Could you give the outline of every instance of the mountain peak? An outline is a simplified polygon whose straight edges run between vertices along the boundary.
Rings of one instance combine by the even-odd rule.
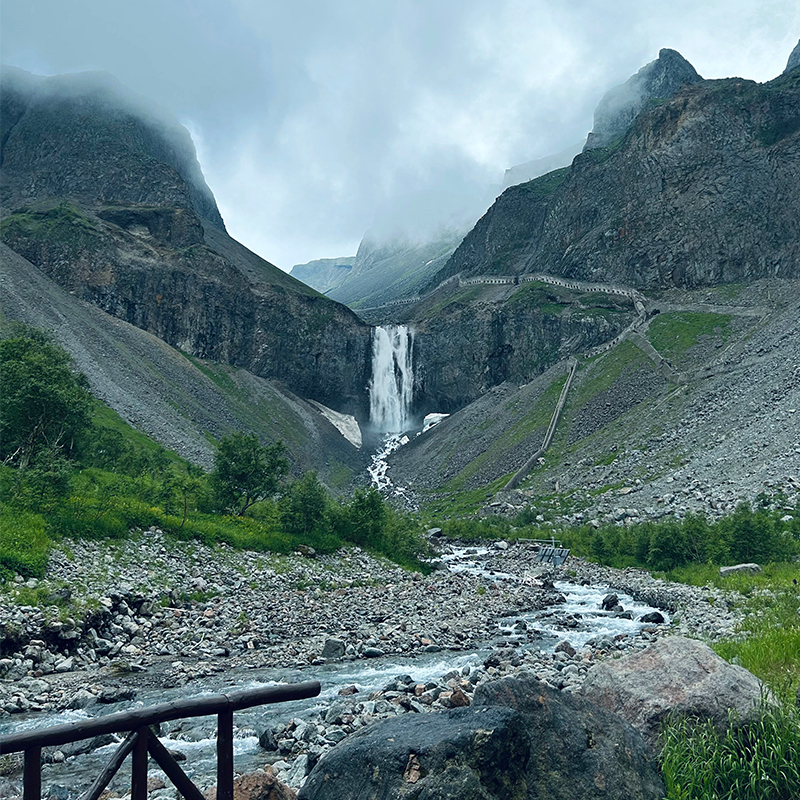
[[[800,66],[800,39],[797,44],[791,53],[788,60],[787,65],[784,71],[784,75]]]
[[[659,99],[664,100],[673,96],[683,85],[696,83],[702,79],[691,64],[677,51],[667,48],[662,48],[657,59],[647,64],[625,82],[613,88],[606,93],[595,110],[593,131],[588,135],[584,151],[607,146],[617,137],[625,133],[634,120],[650,100]]]
[[[190,134],[171,113],[129,89],[107,72],[84,72],[44,77],[4,65],[0,71],[2,132],[3,203],[23,204],[49,197],[70,198],[90,203],[129,202],[190,208],[223,231],[224,225],[213,195],[204,178]]]

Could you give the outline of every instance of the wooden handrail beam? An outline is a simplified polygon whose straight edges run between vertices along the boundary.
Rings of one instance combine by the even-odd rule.
[[[262,705],[310,698],[318,695],[320,691],[320,682],[312,681],[297,684],[267,687],[172,701],[144,708],[111,714],[99,718],[57,725],[39,730],[35,729],[0,737],[0,754],[29,750],[35,747],[57,746],[83,739],[110,733],[125,732],[162,722],[191,717],[212,715]]]

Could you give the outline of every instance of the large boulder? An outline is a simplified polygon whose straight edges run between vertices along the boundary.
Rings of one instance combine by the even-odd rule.
[[[595,666],[588,672],[583,688],[584,696],[603,707],[620,715],[641,732],[654,748],[658,746],[660,729],[666,717],[671,714],[712,721],[719,730],[724,730],[728,724],[730,712],[742,723],[755,718],[765,690],[758,679],[742,667],[729,664],[702,642],[681,637],[666,637],[646,649],[615,660],[607,660]]]
[[[530,677],[504,679],[479,686],[474,695],[473,706],[505,707],[517,711],[522,718],[529,742],[526,779],[528,800],[661,800],[664,795],[664,786],[647,744],[640,734],[621,718],[579,696],[558,691]]]
[[[427,800],[521,800],[527,797],[525,777],[529,751],[528,740],[520,716],[509,709],[486,708],[459,708],[447,712],[398,717],[370,726],[349,737],[323,757],[314,768],[299,793],[299,800],[382,800],[423,797]]]
[[[457,800],[640,800],[662,800],[664,787],[645,740],[624,720],[580,697],[559,692],[532,678],[507,678],[478,687],[472,706],[441,713],[401,716],[369,727],[346,739],[318,762],[299,794],[299,800]]]

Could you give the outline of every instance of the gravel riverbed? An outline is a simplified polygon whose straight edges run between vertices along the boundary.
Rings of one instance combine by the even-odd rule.
[[[174,540],[153,529],[119,542],[64,541],[54,550],[44,580],[13,581],[0,594],[0,733],[157,701],[162,696],[185,696],[274,680],[321,680],[322,698],[296,711],[276,710],[266,722],[255,717],[236,720],[247,767],[273,763],[282,779],[296,788],[324,751],[360,727],[396,714],[421,713],[468,704],[476,686],[487,680],[524,670],[563,691],[579,691],[589,666],[610,654],[644,646],[671,632],[711,639],[731,634],[741,617],[733,594],[714,588],[670,584],[637,570],[616,571],[573,558],[555,571],[535,565],[531,544],[498,542],[484,547],[438,541],[444,567],[423,578],[355,548],[324,556],[261,554]],[[583,625],[582,614],[566,610],[569,587],[597,586],[625,597],[620,622],[634,626],[570,643],[571,632]],[[213,737],[213,721],[174,724],[162,732],[175,747]],[[637,602],[663,610],[671,624],[638,624],[625,621],[625,607]],[[54,780],[66,781],[57,769],[85,756],[64,750],[48,753]],[[17,785],[12,775],[0,787],[11,797]],[[165,800],[175,797],[173,788],[162,788],[152,795]],[[15,772],[13,762],[0,769]]]

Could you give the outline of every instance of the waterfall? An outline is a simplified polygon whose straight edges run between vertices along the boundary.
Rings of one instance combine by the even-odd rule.
[[[413,374],[412,365],[413,333],[409,327],[405,325],[381,327],[373,328],[372,358],[372,377],[369,384],[370,406],[370,418],[374,427],[382,433],[403,433],[409,426],[410,409],[413,397]]]

